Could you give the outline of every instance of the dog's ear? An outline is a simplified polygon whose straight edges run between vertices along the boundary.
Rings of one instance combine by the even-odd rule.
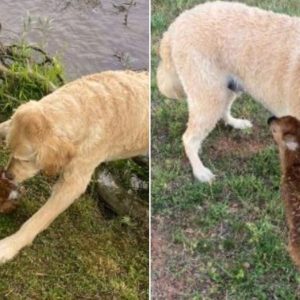
[[[70,162],[73,157],[75,152],[75,148],[73,144],[67,139],[62,137],[52,136],[50,135],[40,146],[37,151],[37,163],[39,167],[45,174],[50,176],[58,174],[64,166],[66,166]]]
[[[36,101],[30,101],[20,106],[16,111],[12,117],[10,125],[10,129],[7,138],[7,143],[13,147],[21,143],[20,141],[24,138],[29,140],[32,143],[37,143],[43,140],[44,136],[50,129],[49,123],[46,118],[41,112],[38,106]]]
[[[294,151],[299,148],[299,144],[296,138],[297,137],[291,134],[287,134],[283,136],[283,140],[286,146],[289,150]]]

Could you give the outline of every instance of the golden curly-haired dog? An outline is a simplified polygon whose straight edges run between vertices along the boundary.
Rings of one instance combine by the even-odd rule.
[[[183,142],[195,176],[201,181],[211,181],[214,177],[211,171],[205,167],[199,158],[198,152],[204,139],[211,131],[219,120],[223,119],[226,123],[236,128],[247,128],[253,125],[247,120],[237,119],[232,116],[230,110],[233,102],[240,93],[247,92],[276,116],[290,115],[300,118],[300,18],[275,13],[233,2],[207,2],[183,13],[178,17],[165,33],[160,44],[160,61],[157,72],[157,81],[160,91],[167,97],[177,99],[187,97],[189,113],[189,119],[186,131],[183,136]]]
[[[37,234],[46,229],[53,220],[73,203],[85,190],[96,167],[102,162],[126,158],[148,153],[148,131],[149,91],[148,74],[144,72],[120,71],[108,71],[101,73],[87,76],[67,84],[39,101],[31,101],[20,106],[9,121],[0,124],[0,134],[6,137],[7,144],[11,154],[7,167],[7,171],[12,174],[16,183],[26,180],[41,171],[48,175],[61,174],[52,191],[52,194],[44,206],[39,210],[14,234],[0,241],[0,262],[4,262],[14,257],[25,246],[31,244]]]

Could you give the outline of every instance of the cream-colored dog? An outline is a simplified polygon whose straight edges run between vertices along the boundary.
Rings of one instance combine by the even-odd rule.
[[[39,101],[31,101],[19,107],[10,120],[0,125],[0,134],[6,137],[7,144],[11,152],[11,156],[7,168],[17,183],[24,181],[41,171],[47,174],[61,174],[52,191],[52,194],[44,206],[37,212],[14,234],[0,241],[0,263],[11,259],[25,246],[31,244],[37,234],[46,229],[53,220],[73,203],[85,190],[96,167],[102,162],[131,157],[147,153],[148,149],[148,114],[149,108],[148,93],[149,89],[148,74],[128,71],[110,71],[84,77],[66,85]]]
[[[182,135],[186,153],[191,163],[194,175],[201,181],[208,182],[214,178],[212,172],[204,166],[199,158],[198,153],[202,142],[220,119],[235,128],[243,129],[253,126],[248,120],[236,119],[230,113],[231,105],[238,95],[244,91],[250,94],[276,116],[292,115],[300,119],[300,18],[275,13],[247,6],[239,3],[225,2],[210,2],[196,7],[181,14],[169,28],[163,37],[160,47],[160,55],[161,59],[157,73],[157,80],[160,91],[167,97],[176,99],[187,97],[189,113],[189,119],[186,132]]]

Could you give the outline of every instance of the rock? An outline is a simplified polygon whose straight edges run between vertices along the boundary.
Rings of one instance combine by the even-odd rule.
[[[101,166],[96,170],[97,186],[96,191],[99,204],[103,214],[108,218],[111,218],[116,215],[123,216],[129,216],[145,224],[148,224],[148,209],[149,201],[148,197],[149,193],[148,166],[148,161],[144,159],[138,159],[138,163],[134,162],[137,160],[126,160],[108,163]]]

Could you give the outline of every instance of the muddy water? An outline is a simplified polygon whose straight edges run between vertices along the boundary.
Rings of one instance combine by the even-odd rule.
[[[63,1],[55,0],[24,0],[20,1],[0,0],[0,21],[2,28],[0,35],[0,42],[9,43],[13,40],[17,40],[23,37],[42,46],[52,55],[59,55],[65,67],[68,79],[73,79],[85,74],[111,69],[123,69],[127,68],[138,69],[148,69],[148,62],[149,36],[148,27],[149,19],[148,0],[135,0],[136,4],[130,8],[128,14],[127,25],[124,25],[127,5],[121,5],[132,1],[130,0],[115,1],[109,0],[67,0]]]

